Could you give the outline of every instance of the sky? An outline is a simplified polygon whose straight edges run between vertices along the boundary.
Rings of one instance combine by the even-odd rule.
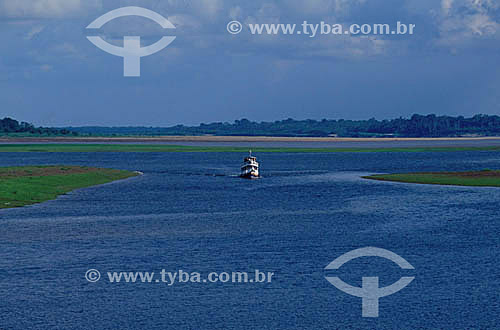
[[[185,0],[0,0],[0,118],[9,117],[43,126],[156,126],[189,125],[246,118],[255,121],[270,121],[286,119],[385,119],[410,116],[414,113],[448,115],[500,114],[500,1],[494,0],[285,0],[277,1]],[[248,23],[266,23],[301,24],[305,21],[310,23],[349,24],[415,24],[414,35],[316,35],[251,35]],[[175,42],[156,54],[141,58],[141,77],[123,77],[123,58],[101,51],[86,38],[92,35],[101,36],[106,42],[123,47],[123,36],[140,36],[143,47],[153,44],[166,35],[176,36]],[[85,29],[91,22],[107,12],[126,6],[137,6],[152,10],[168,19],[177,28],[166,30],[148,18],[132,16],[117,18],[96,31]],[[227,24],[234,19],[243,23],[243,32],[234,35],[227,32]]]

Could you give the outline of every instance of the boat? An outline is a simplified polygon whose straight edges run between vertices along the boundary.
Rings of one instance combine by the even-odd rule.
[[[257,162],[257,158],[252,156],[252,152],[250,150],[249,155],[249,156],[244,158],[244,162],[242,166],[241,167],[241,172],[240,177],[243,178],[251,179],[255,179],[260,177],[259,170],[259,163]]]

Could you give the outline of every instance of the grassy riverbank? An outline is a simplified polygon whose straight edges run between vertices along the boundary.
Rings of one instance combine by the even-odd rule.
[[[54,199],[58,196],[79,188],[83,188],[106,183],[139,175],[133,172],[121,170],[74,166],[68,166],[58,165],[56,166],[40,166],[8,167],[0,168],[0,209],[18,207],[34,204]]]
[[[0,152],[243,152],[247,153],[250,147],[212,146],[192,146],[170,145],[121,144],[0,144]],[[272,147],[273,148],[264,147],[250,148],[255,152],[311,153],[330,152],[431,152],[464,151],[500,151],[500,146],[494,146],[490,147],[425,147],[403,148],[301,148],[292,148],[288,147],[284,148]]]
[[[500,170],[486,170],[482,171],[458,172],[440,172],[418,173],[394,174],[390,174],[376,175],[364,177],[366,179],[397,182],[423,184],[444,185],[467,186],[492,187],[500,187]]]

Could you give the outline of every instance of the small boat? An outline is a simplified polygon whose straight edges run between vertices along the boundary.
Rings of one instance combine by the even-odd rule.
[[[251,179],[255,179],[260,177],[259,170],[259,164],[257,161],[256,157],[252,157],[252,152],[250,151],[248,157],[245,157],[243,165],[241,167],[241,172],[240,177],[243,178]]]

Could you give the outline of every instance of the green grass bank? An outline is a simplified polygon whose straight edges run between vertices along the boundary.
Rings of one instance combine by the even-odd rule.
[[[121,170],[76,166],[70,166],[58,165],[56,166],[35,166],[13,167],[0,167],[0,209],[18,207],[39,203],[57,198],[60,195],[67,193],[76,189],[98,185],[139,175],[138,173]]]
[[[482,171],[456,172],[439,172],[417,173],[393,174],[386,174],[369,176],[363,177],[366,179],[407,183],[442,185],[465,186],[488,187],[500,187],[500,170],[484,170]]]

